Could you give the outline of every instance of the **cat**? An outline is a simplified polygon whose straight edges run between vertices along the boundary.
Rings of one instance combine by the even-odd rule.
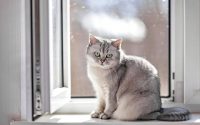
[[[130,121],[135,120],[152,120],[175,121],[181,121],[188,120],[190,115],[189,111],[186,109],[177,107],[171,108],[161,108],[160,87],[160,80],[156,68],[148,61],[141,57],[127,55],[121,50],[122,39],[107,39],[91,35],[90,34],[89,39],[89,43],[87,47],[86,57],[87,59],[87,70],[88,76],[91,82],[96,93],[97,98],[98,102],[96,109],[91,114],[91,118],[109,119],[111,118],[121,120],[126,120]]]

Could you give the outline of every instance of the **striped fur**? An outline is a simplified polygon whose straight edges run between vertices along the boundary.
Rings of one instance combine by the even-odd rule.
[[[161,114],[157,117],[157,120],[166,121],[185,121],[190,119],[190,113],[187,109],[178,107],[174,107],[170,108],[164,108],[161,110]]]

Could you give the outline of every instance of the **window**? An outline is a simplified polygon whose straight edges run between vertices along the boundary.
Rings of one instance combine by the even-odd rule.
[[[162,97],[169,97],[170,93],[170,44],[169,33],[170,29],[169,20],[170,15],[169,0],[148,0],[150,1],[142,0],[138,1],[134,0],[129,0],[125,1],[119,0],[103,0],[99,1],[93,0],[87,0],[83,1],[79,0],[52,0],[46,1],[32,0],[32,47],[32,65],[33,83],[32,88],[33,94],[32,98],[33,110],[32,115],[36,117],[48,111],[53,112],[67,103],[71,98],[76,97],[82,98],[95,97],[94,91],[86,74],[86,68],[85,49],[88,42],[88,33],[90,33],[109,38],[114,38],[121,37],[124,39],[123,48],[127,54],[130,54],[144,57],[156,66],[160,74],[161,80],[161,93]]]
[[[199,29],[195,26],[199,24],[199,16],[192,15],[199,9],[199,5],[194,2],[172,1],[173,9],[171,27],[170,26],[170,10],[169,8],[170,0],[148,0],[150,1],[142,0],[138,1],[134,0],[130,0],[120,4],[124,6],[127,4],[127,9],[135,7],[134,12],[131,18],[124,19],[123,13],[118,11],[118,5],[122,0],[114,1],[117,3],[109,3],[107,8],[102,11],[101,7],[106,5],[102,0],[102,4],[95,5],[94,1],[87,0],[83,1],[79,0],[52,0],[46,1],[32,0],[30,5],[29,1],[24,2],[32,7],[26,6],[25,10],[29,10],[26,14],[31,10],[30,14],[32,18],[25,18],[26,25],[25,34],[31,33],[30,40],[28,35],[24,44],[25,47],[23,51],[28,51],[22,60],[26,70],[22,71],[22,75],[29,76],[29,70],[32,71],[32,78],[27,77],[21,84],[22,91],[25,90],[22,94],[21,102],[23,107],[21,111],[24,119],[34,117],[34,118],[47,112],[51,112],[56,111],[60,113],[66,113],[66,109],[70,109],[77,113],[87,113],[92,110],[95,103],[87,103],[86,100],[90,102],[95,102],[94,98],[87,99],[95,95],[86,75],[86,68],[80,65],[86,65],[86,61],[84,57],[85,46],[87,45],[88,37],[88,32],[101,36],[108,37],[123,37],[124,41],[123,48],[127,54],[142,56],[154,64],[159,70],[163,86],[161,91],[163,97],[168,96],[170,90],[170,67],[173,66],[172,71],[176,72],[175,85],[171,88],[178,91],[175,92],[175,98],[178,97],[182,99],[180,102],[186,102],[192,111],[199,111],[199,105],[192,105],[198,103],[199,93],[198,74],[199,58],[198,54],[199,50],[198,38]],[[133,20],[137,22],[136,29],[143,27],[142,32],[135,34],[131,34],[135,37],[130,37],[122,32],[118,34],[110,33],[108,36],[107,33],[111,30],[105,31],[104,27],[100,27],[105,33],[99,32],[99,28],[92,25],[83,25],[89,19],[94,18],[94,24],[100,20],[95,20],[96,16],[92,13],[95,8],[98,14],[106,19],[103,23],[114,19],[120,22],[120,26],[124,26],[122,22]],[[85,99],[80,100],[81,103],[76,103],[72,101],[71,97],[80,97]],[[80,89],[81,83],[75,82],[76,78],[84,82],[85,86]],[[194,62],[186,59],[191,57],[198,60]],[[170,27],[172,38],[172,46],[170,46]],[[111,13],[109,8],[114,5],[116,5]],[[78,74],[80,70],[79,67],[83,69],[81,75]],[[196,35],[192,34],[193,29],[195,29]],[[191,71],[196,71],[196,75],[193,75]],[[82,91],[82,88],[89,91],[87,92]],[[31,21],[30,31],[28,25]],[[83,61],[78,63],[76,59]],[[81,77],[85,74],[85,80]],[[157,25],[153,25],[155,20]],[[183,85],[188,85],[185,89]],[[108,0],[107,2],[112,2],[112,0]],[[188,72],[190,75],[185,76]],[[149,9],[152,11],[144,11]],[[153,29],[151,33],[149,29]],[[183,46],[186,42],[187,46]],[[156,49],[162,47],[164,49]],[[170,62],[174,63],[170,66]],[[170,60],[173,56],[173,61]],[[186,19],[187,15],[190,17]],[[154,18],[148,18],[156,16]],[[197,20],[192,20],[197,18]],[[30,67],[32,64],[32,69]]]
[[[85,52],[88,41],[88,34],[91,33],[95,35],[110,38],[123,38],[124,40],[122,47],[127,54],[140,56],[145,58],[151,62],[159,71],[161,79],[161,93],[162,97],[170,97],[170,34],[169,36],[170,25],[169,0],[148,0],[150,1],[142,0],[138,1],[134,0],[129,0],[125,1],[119,0],[104,0],[100,1],[92,0],[50,0],[47,6],[43,0],[43,2],[35,1],[33,3],[35,9],[34,11],[37,15],[34,21],[33,33],[40,32],[41,35],[32,36],[35,38],[33,49],[36,54],[33,61],[33,68],[35,69],[39,66],[39,71],[33,70],[34,82],[33,88],[34,94],[33,100],[34,104],[34,116],[40,115],[46,111],[53,112],[67,103],[72,98],[85,98],[96,97],[91,84],[87,76]],[[34,76],[36,76],[41,74],[41,80]],[[46,5],[46,10],[40,7]],[[48,15],[48,17],[44,17],[44,15]],[[45,77],[49,75],[49,79]]]
[[[51,112],[53,112],[67,103],[72,98],[85,98],[87,99],[95,97],[95,93],[87,76],[87,70],[85,54],[87,43],[88,45],[88,37],[89,33],[99,36],[110,38],[123,38],[124,40],[122,47],[127,54],[140,56],[145,58],[151,62],[159,71],[161,79],[161,93],[162,97],[170,97],[170,40],[169,32],[170,28],[169,21],[170,14],[169,7],[169,0],[149,0],[151,1],[142,0],[138,1],[134,0],[120,1],[122,0],[104,0],[100,1],[92,0],[50,0],[49,3],[49,48],[50,92],[50,102]]]
[[[71,53],[70,57],[71,67],[71,97],[94,97],[95,95],[91,84],[87,76],[85,50],[88,43],[88,34],[91,33],[95,35],[104,37],[109,38],[123,38],[124,41],[122,45],[122,48],[127,54],[139,56],[146,58],[148,60],[158,69],[161,80],[161,93],[162,97],[169,97],[170,93],[170,42],[169,33],[170,27],[169,23],[170,18],[169,7],[169,0],[100,0],[102,1],[94,0],[70,0],[70,19],[68,20],[70,24],[70,37],[70,43]]]

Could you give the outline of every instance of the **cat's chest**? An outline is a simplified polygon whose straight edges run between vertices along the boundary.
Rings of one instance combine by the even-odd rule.
[[[96,81],[100,81],[104,82],[111,81],[109,80],[117,74],[113,73],[113,71],[109,70],[100,69],[94,68],[90,68],[89,66],[88,70],[88,74],[90,78],[91,79],[92,79]]]

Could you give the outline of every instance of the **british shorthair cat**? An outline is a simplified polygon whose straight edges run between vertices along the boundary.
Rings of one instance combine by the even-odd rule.
[[[91,35],[90,34],[89,40],[89,44],[87,48],[87,55],[86,53],[87,60],[87,66],[88,76],[91,81],[93,86],[95,90],[98,101],[97,107],[91,115],[92,118],[108,119],[112,118],[120,120],[153,120],[176,121],[183,121],[189,119],[189,111],[186,109],[177,107],[171,108],[161,108],[160,87],[160,81],[157,69],[149,62],[143,58],[135,56],[127,55],[121,49],[122,39],[107,39]]]

